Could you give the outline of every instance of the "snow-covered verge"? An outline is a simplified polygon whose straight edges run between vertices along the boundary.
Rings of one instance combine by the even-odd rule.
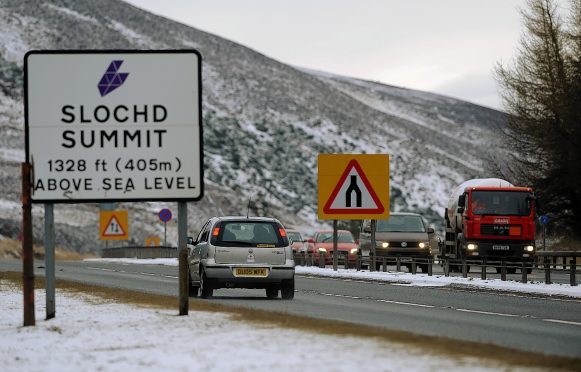
[[[472,357],[454,358],[428,354],[425,350],[405,345],[351,336],[337,337],[232,320],[226,313],[190,312],[190,316],[178,317],[175,311],[146,308],[109,301],[94,296],[74,294],[57,289],[58,312],[57,317],[48,321],[43,320],[45,299],[43,290],[36,290],[36,327],[22,327],[22,294],[18,288],[7,281],[0,280],[0,302],[3,306],[0,321],[0,361],[3,371],[158,371],[162,370],[179,371],[275,371],[320,370],[346,371],[381,370],[390,371],[439,370],[458,369],[476,371],[496,370],[509,367]],[[341,352],[330,352],[329,345]],[[511,365],[510,370],[520,370]]]
[[[389,282],[412,286],[430,286],[463,285],[481,288],[497,290],[554,295],[561,295],[581,298],[581,286],[577,286],[573,287],[567,284],[557,284],[559,283],[547,284],[529,281],[527,284],[510,280],[504,281],[497,279],[491,279],[483,280],[479,278],[468,277],[468,278],[439,275],[428,276],[427,274],[418,274],[414,275],[409,273],[389,271],[387,272],[379,272],[357,271],[354,269],[339,269],[336,272],[330,269],[325,269],[314,267],[296,266],[296,273],[300,275],[308,275],[339,278]],[[156,259],[101,258],[97,259],[87,259],[84,261],[117,262],[140,264],[147,264],[177,266],[178,262],[176,258]]]

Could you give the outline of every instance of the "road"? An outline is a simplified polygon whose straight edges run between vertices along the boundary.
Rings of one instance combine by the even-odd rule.
[[[217,290],[212,300],[224,304],[284,312],[316,318],[337,320],[394,330],[398,330],[427,335],[443,336],[455,339],[490,343],[520,350],[581,358],[581,300],[530,295],[521,295],[479,290],[444,287],[417,287],[350,280],[296,276],[296,295],[294,301],[266,300],[263,290],[248,290],[226,289]],[[167,295],[178,295],[177,267],[94,262],[58,262],[56,270],[58,278],[113,287]],[[20,271],[21,261],[0,261],[0,271]],[[43,262],[38,260],[35,264],[35,275],[44,276]]]

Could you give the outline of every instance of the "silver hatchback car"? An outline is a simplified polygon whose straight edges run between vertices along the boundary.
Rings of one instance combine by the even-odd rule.
[[[277,298],[280,290],[282,299],[294,299],[294,287],[295,265],[291,246],[285,230],[281,223],[277,219],[262,217],[214,217],[207,221],[195,239],[189,239],[188,250],[189,278],[189,290],[190,296],[197,296],[199,291],[201,298],[208,298],[212,296],[214,289],[223,288],[265,288],[267,298]]]

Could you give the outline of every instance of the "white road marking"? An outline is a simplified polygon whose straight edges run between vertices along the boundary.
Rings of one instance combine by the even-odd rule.
[[[479,314],[492,315],[508,317],[521,317],[521,315],[511,314],[500,313],[483,311],[472,310],[468,309],[464,309],[458,308],[459,309],[455,309],[455,310],[464,312],[475,313]]]
[[[420,304],[404,302],[397,301],[383,300],[376,300],[377,302],[381,302],[394,304],[405,305],[420,307],[429,308],[434,308],[437,306],[430,305]]]
[[[150,276],[157,276],[157,274],[142,272],[138,273],[140,274]]]
[[[572,325],[574,325],[581,326],[581,322],[567,321],[563,320],[549,319],[543,319],[543,321],[557,323]]]

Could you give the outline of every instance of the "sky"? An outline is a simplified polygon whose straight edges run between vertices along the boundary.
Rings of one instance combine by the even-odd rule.
[[[212,1],[190,0],[127,0],[138,7],[242,44],[279,61],[299,67],[307,68],[380,82],[387,84],[443,94],[501,110],[502,105],[494,75],[495,65],[500,62],[507,66],[514,60],[522,30],[520,9],[526,5],[525,0],[320,0],[271,1],[267,0],[216,0]]]

